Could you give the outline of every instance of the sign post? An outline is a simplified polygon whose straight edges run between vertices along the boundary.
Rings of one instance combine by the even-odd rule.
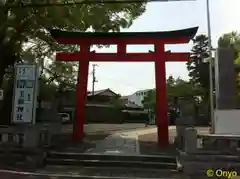
[[[24,64],[15,64],[15,69],[14,90],[13,100],[12,119],[12,123],[15,124],[25,123],[26,124],[35,124],[36,112],[36,105],[37,97],[38,89],[37,91],[38,85],[38,69],[36,64],[26,64],[22,63]]]

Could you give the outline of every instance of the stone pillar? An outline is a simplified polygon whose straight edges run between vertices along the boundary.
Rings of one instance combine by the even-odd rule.
[[[232,49],[224,48],[218,48],[216,52],[215,67],[215,76],[216,96],[216,108],[219,109],[235,109],[236,87],[235,67],[234,62],[234,52]]]
[[[185,132],[184,139],[185,140],[184,143],[184,150],[187,152],[192,153],[190,152],[195,152],[197,148],[197,130],[194,128],[187,128]]]
[[[25,131],[24,134],[24,138],[25,138],[23,143],[23,147],[26,148],[35,148],[39,146],[39,140],[40,132],[38,128],[34,125],[31,125],[23,127],[25,128],[24,131]]]

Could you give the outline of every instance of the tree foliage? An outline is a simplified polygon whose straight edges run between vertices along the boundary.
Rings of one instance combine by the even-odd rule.
[[[229,48],[234,50],[235,57],[234,62],[235,64],[239,64],[240,62],[240,34],[237,32],[231,32],[229,33],[224,34],[219,38],[218,43],[218,47],[220,47]],[[237,102],[238,100],[240,103],[240,74],[239,70],[236,70],[236,83],[238,94],[237,98],[238,98]]]
[[[234,50],[235,56],[235,64],[238,64],[240,61],[240,34],[237,32],[232,32],[224,34],[218,39],[218,47],[230,48]]]
[[[150,109],[155,112],[156,108],[155,110],[156,102],[156,90],[154,89],[149,91],[148,91],[146,96],[144,98],[142,102],[143,105],[145,109]]]
[[[204,97],[208,97],[209,89],[209,63],[207,63],[203,60],[209,58],[208,47],[208,37],[204,35],[197,35],[193,40],[194,44],[192,49],[191,52],[190,60],[187,63],[187,68],[189,72],[190,81],[195,87],[199,87],[203,89],[204,89],[205,95],[204,93]]]
[[[57,47],[47,30],[48,29],[59,29],[73,31],[85,31],[89,30],[94,31],[120,31],[121,28],[128,28],[136,18],[142,14],[145,10],[145,4],[131,4],[127,3],[115,4],[92,4],[69,6],[56,6],[32,8],[21,8],[19,1],[17,2],[9,0],[6,5],[18,4],[20,8],[5,9],[1,8],[0,21],[1,26],[0,31],[0,52],[2,58],[0,58],[0,71],[4,71],[7,66],[12,65],[16,58],[15,56],[20,56],[26,53],[34,53],[37,57],[38,60],[42,60],[48,57],[50,57]],[[38,0],[32,0],[31,3],[42,3]],[[11,56],[13,58],[3,58]],[[1,73],[0,78],[3,76]],[[61,3],[64,0],[60,0]],[[7,11],[9,15],[6,14]]]
[[[190,97],[201,96],[203,93],[203,89],[200,87],[195,86],[190,82],[184,80],[180,78],[175,79],[169,83],[169,78],[173,78],[170,76],[167,81],[167,96],[169,101],[171,101],[175,98],[173,97]]]
[[[56,44],[49,34],[48,29],[58,29],[72,31],[102,31],[106,32],[111,31],[119,31],[123,28],[127,28],[132,24],[134,19],[141,15],[145,10],[145,3],[139,4],[130,3],[98,4],[91,4],[67,6],[30,7],[21,7],[21,1],[8,0],[4,7],[1,6],[0,13],[0,85],[1,87],[5,74],[5,70],[10,67],[17,61],[21,61],[26,54],[35,54],[37,62],[42,63],[42,61],[53,57],[53,53],[57,50],[63,50],[63,47]],[[53,77],[55,81],[61,81],[63,84],[67,82],[67,78],[74,79],[70,74],[74,68],[69,67],[67,63],[61,63],[55,62],[44,72],[47,78]],[[3,103],[7,107],[1,110],[1,115],[3,119],[5,114],[7,108],[10,114],[11,100],[6,98]],[[43,3],[39,0],[29,0],[28,3]],[[64,71],[65,75],[59,76],[61,68]],[[8,8],[10,5],[20,6],[18,8]],[[66,3],[67,1],[63,0],[59,0],[58,3]],[[70,69],[67,71],[63,68]],[[8,95],[10,98],[12,95]],[[9,87],[8,89],[13,89]]]
[[[48,82],[49,82],[48,78],[43,75],[39,81],[39,100],[42,100],[51,101],[56,94],[57,90],[57,88],[58,88],[56,84],[52,83],[49,84]]]
[[[195,96],[201,96],[203,92],[203,89],[201,88],[196,87],[191,83],[180,78],[175,79],[171,76],[170,75],[166,82],[167,94],[167,101],[169,105],[172,105],[175,97],[182,97],[195,98]],[[148,109],[153,109],[151,110],[155,111],[156,101],[156,89],[149,91],[145,98],[144,97],[143,103],[144,107]]]

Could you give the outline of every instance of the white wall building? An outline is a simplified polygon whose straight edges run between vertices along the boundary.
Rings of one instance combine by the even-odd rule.
[[[139,106],[143,107],[142,101],[147,94],[151,89],[147,89],[145,90],[141,90],[137,91],[131,95],[127,96],[128,100],[128,103],[133,103]]]

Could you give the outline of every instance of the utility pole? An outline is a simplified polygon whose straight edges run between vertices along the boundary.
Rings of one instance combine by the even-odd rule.
[[[98,82],[96,79],[96,71],[95,67],[99,65],[96,64],[91,65],[93,66],[92,76],[93,74],[92,83],[92,95],[94,95],[95,85],[96,82]]]
[[[211,133],[214,133],[215,124],[214,123],[214,107],[213,90],[213,64],[212,51],[211,34],[211,30],[210,13],[209,0],[206,0],[207,14],[207,24],[208,34],[208,38],[209,42],[208,42],[209,58],[209,86],[210,84],[209,91],[210,108],[211,125]]]

